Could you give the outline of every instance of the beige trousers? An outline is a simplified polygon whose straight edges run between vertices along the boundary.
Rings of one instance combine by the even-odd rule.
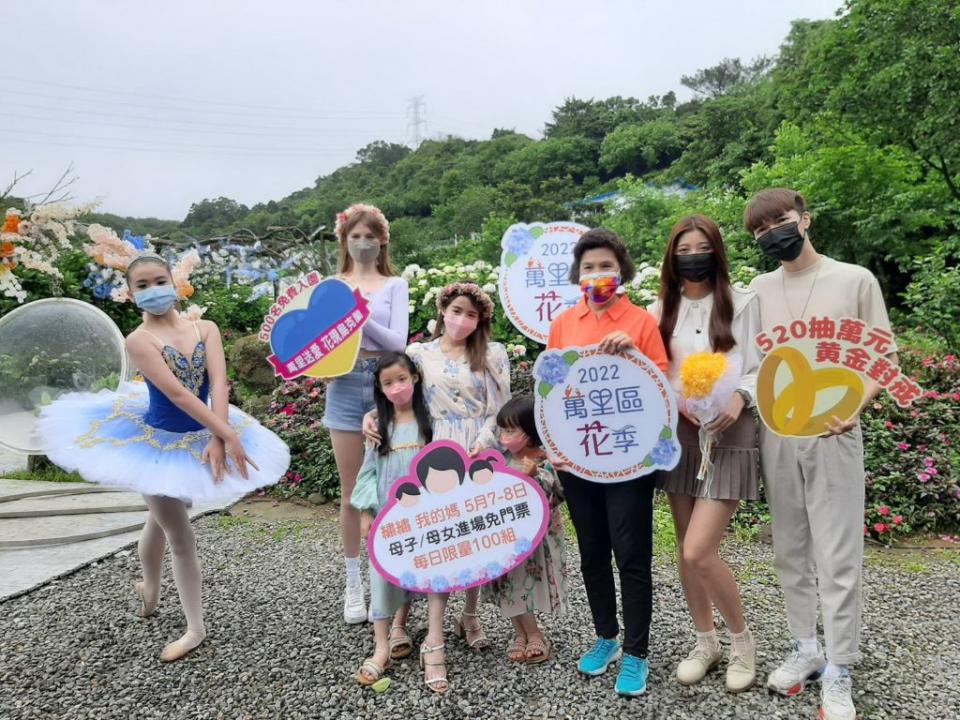
[[[785,597],[789,630],[795,639],[813,638],[817,635],[818,591],[823,614],[823,623],[827,658],[836,665],[849,665],[858,662],[861,621],[864,502],[865,494],[862,434],[859,425],[845,435],[822,438],[783,438],[761,426],[760,440],[761,458],[766,494],[772,513],[775,565]]]

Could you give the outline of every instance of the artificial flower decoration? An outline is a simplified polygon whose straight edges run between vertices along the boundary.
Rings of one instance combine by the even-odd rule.
[[[712,452],[717,439],[716,434],[707,431],[705,426],[714,420],[730,401],[740,382],[741,376],[741,362],[738,356],[728,357],[722,353],[693,353],[682,362],[679,372],[681,387],[681,407],[700,422],[699,441],[702,459],[696,478],[704,483],[704,496],[709,497],[714,474]]]

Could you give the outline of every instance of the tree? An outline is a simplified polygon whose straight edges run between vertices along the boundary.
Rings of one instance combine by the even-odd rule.
[[[640,175],[666,167],[681,155],[682,146],[679,128],[674,120],[664,118],[647,123],[620,125],[605,137],[601,147],[600,166],[610,174],[617,175],[628,173]]]
[[[641,122],[653,119],[664,106],[659,103],[675,103],[675,97],[671,92],[661,98],[650,98],[658,104],[652,106],[635,98],[625,98],[618,96],[599,101],[570,98],[566,99],[563,105],[554,110],[552,122],[546,124],[544,135],[548,139],[579,137],[590,139],[599,145],[605,136],[619,125],[629,122]]]
[[[816,62],[823,67],[831,86],[826,99],[826,107],[875,132],[878,141],[910,148],[917,153],[926,167],[938,174],[955,200],[960,200],[960,144],[957,140],[960,129],[960,13],[955,0],[847,0],[846,11],[814,49]]]
[[[220,232],[225,232],[250,212],[248,207],[232,199],[224,197],[220,197],[212,200],[205,199],[197,203],[192,204],[182,224],[184,231],[201,235],[211,235]]]
[[[379,167],[390,167],[411,153],[410,148],[404,145],[382,141],[374,141],[358,151],[356,157],[358,162],[362,164],[371,165]]]
[[[681,84],[700,95],[709,98],[715,98],[727,94],[737,87],[746,84],[751,84],[760,78],[769,70],[773,63],[771,58],[761,56],[745,66],[739,58],[725,58],[715,66],[699,70],[692,76],[681,76]]]

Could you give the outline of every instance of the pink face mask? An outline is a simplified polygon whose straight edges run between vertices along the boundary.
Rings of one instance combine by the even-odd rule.
[[[502,446],[512,454],[516,454],[527,447],[529,443],[529,439],[525,433],[521,431],[510,431],[505,433],[501,433],[500,442]]]
[[[383,391],[388,400],[396,406],[403,406],[407,404],[411,401],[414,391],[413,385],[409,383],[399,383],[391,386]]]
[[[478,319],[472,319],[462,315],[444,314],[444,332],[448,335],[455,341],[461,341],[468,337],[477,327],[478,323]]]

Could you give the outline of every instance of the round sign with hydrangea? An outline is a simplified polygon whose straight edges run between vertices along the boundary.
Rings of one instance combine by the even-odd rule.
[[[579,301],[582,295],[578,285],[570,283],[569,277],[573,259],[573,250],[579,237],[590,228],[576,223],[563,221],[547,223],[537,222],[529,224],[519,223],[510,226],[503,235],[501,243],[502,249],[498,287],[505,314],[514,326],[529,339],[545,344],[548,337],[550,324],[559,314]]]
[[[558,464],[579,477],[598,482],[621,482],[649,474],[657,470],[674,468],[680,460],[680,448],[676,438],[678,415],[675,395],[666,378],[659,368],[636,350],[618,355],[602,354],[595,345],[547,351],[540,355],[534,367],[536,414],[537,427],[548,453]]]

